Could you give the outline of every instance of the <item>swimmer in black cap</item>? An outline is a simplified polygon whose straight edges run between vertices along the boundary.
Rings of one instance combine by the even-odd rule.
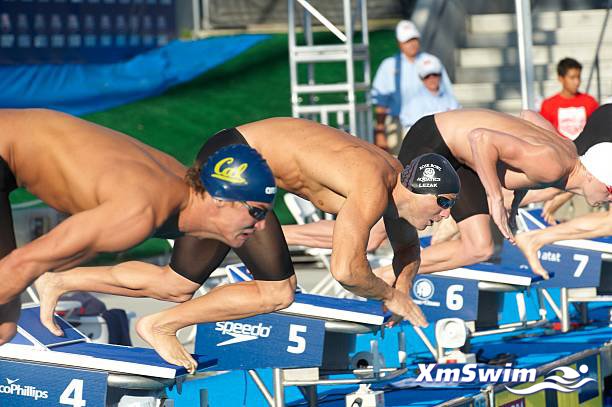
[[[502,189],[515,190],[513,207],[517,208],[527,190],[543,188],[552,186],[585,196],[590,205],[599,205],[611,200],[612,196],[605,181],[594,174],[582,163],[572,142],[562,138],[557,134],[524,120],[502,113],[481,109],[462,109],[424,117],[412,126],[405,138],[398,158],[405,166],[415,157],[426,152],[434,152],[445,156],[457,171],[461,180],[461,195],[451,212],[459,228],[461,239],[444,242],[423,250],[420,272],[426,273],[451,269],[487,260],[493,253],[493,242],[489,227],[489,218],[493,219],[504,236],[514,243],[514,237],[508,222],[509,217],[503,202]],[[612,173],[612,160],[607,160],[608,173]]]
[[[274,118],[247,124],[220,132],[204,145],[203,150],[214,150],[214,146],[228,142],[249,144],[265,157],[279,187],[308,199],[322,211],[337,214],[333,235],[331,273],[345,288],[360,296],[381,300],[397,316],[392,320],[405,319],[418,326],[427,325],[424,316],[408,294],[418,268],[420,247],[416,229],[423,229],[449,215],[460,188],[458,176],[447,160],[437,154],[424,154],[406,168],[396,159],[375,146],[339,130],[312,121],[290,118]],[[74,290],[109,292],[130,296],[148,296],[153,292],[157,298],[180,302],[189,290],[193,293],[210,270],[205,268],[199,273],[197,268],[182,271],[183,285],[177,284],[176,273],[170,272],[148,279],[146,271],[126,268],[119,273],[95,272],[87,273],[69,271],[53,275],[55,289],[44,300],[52,305],[63,292]],[[139,326],[155,327],[159,331],[171,336],[182,327],[199,322],[214,321],[215,310],[204,306],[200,297],[141,320]],[[276,265],[278,253],[286,253],[286,245],[281,235],[272,232],[277,226],[268,219],[265,230],[258,230],[244,244],[243,248],[256,253],[247,267],[261,267],[261,273],[292,273],[290,261],[284,269]],[[370,230],[382,216],[394,251],[394,286],[373,275],[366,257],[366,247]],[[196,164],[187,174],[190,184],[216,195],[218,176],[210,178]],[[220,243],[191,240],[174,249],[179,252],[210,253],[213,248],[218,248],[219,258],[225,255],[227,248]],[[138,281],[141,285],[121,288],[113,274],[127,281]],[[202,169],[219,167],[219,172],[224,172],[220,160]],[[226,308],[227,301],[221,300],[217,305]],[[231,171],[221,175],[236,178]],[[180,298],[173,294],[169,287],[180,293]],[[236,311],[236,318],[243,314]]]

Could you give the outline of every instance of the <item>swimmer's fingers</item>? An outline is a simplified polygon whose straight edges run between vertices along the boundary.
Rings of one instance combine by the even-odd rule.
[[[502,202],[492,205],[491,211],[491,215],[495,223],[498,227],[503,236],[513,244],[515,244],[514,237],[509,225],[508,220],[508,215],[506,210]]]

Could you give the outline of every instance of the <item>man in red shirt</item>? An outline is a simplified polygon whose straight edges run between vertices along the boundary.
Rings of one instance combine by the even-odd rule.
[[[573,140],[580,134],[586,123],[586,121],[593,111],[597,109],[598,103],[592,96],[578,91],[581,81],[581,75],[582,65],[577,61],[571,58],[564,58],[557,65],[558,80],[562,85],[562,90],[557,94],[545,100],[542,104],[540,113],[556,128],[558,132],[569,139]]]

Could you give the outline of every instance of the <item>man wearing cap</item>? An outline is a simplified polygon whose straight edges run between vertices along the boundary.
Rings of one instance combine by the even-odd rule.
[[[458,172],[462,187],[461,195],[451,213],[459,227],[460,239],[445,242],[428,247],[422,253],[420,272],[426,273],[451,269],[487,260],[493,253],[493,242],[489,226],[490,216],[506,238],[514,242],[502,196],[502,188],[515,191],[513,207],[517,208],[527,189],[554,187],[585,196],[590,205],[595,206],[608,202],[612,197],[604,174],[612,174],[612,160],[593,159],[587,154],[580,158],[573,143],[552,132],[510,115],[483,109],[464,109],[440,113],[420,119],[410,130],[404,140],[399,156],[400,162],[405,163],[424,152],[434,152],[445,156]],[[594,160],[605,169],[595,169]],[[612,153],[609,148],[605,148],[609,158]]]
[[[395,145],[399,147],[402,135],[406,134],[404,130],[411,126],[410,120],[411,102],[415,99],[422,84],[416,69],[416,63],[421,59],[432,54],[420,51],[420,34],[413,22],[406,20],[401,20],[396,27],[396,39],[398,44],[399,52],[394,55],[383,60],[376,73],[372,86],[372,99],[375,106],[376,121],[375,134],[375,144],[385,149],[393,148],[387,140],[385,131],[386,127],[387,115],[389,115],[395,126],[399,126],[399,139]],[[446,71],[442,66],[441,71],[441,91],[452,97],[452,86]]]
[[[202,160],[209,155],[221,154],[211,172],[233,187],[228,193],[208,192],[192,184],[185,167],[173,158],[125,135],[62,113],[38,109],[14,110],[0,110],[0,131],[3,135],[0,145],[0,255],[0,280],[0,345],[14,337],[20,310],[20,293],[44,272],[70,269],[100,253],[127,250],[153,235],[176,239],[177,247],[167,268],[141,262],[126,262],[105,270],[113,280],[112,269],[128,270],[115,285],[134,288],[131,273],[145,272],[153,280],[171,270],[175,279],[165,279],[165,296],[174,296],[175,300],[187,300],[199,285],[188,279],[189,275],[213,270],[231,245],[247,264],[260,253],[262,246],[243,245],[250,238],[257,241],[265,237],[265,233],[254,235],[268,224],[270,233],[281,229],[272,213],[263,217],[271,206],[276,187],[270,168],[255,150],[245,145],[232,146],[224,150],[223,143],[203,149]],[[279,252],[264,265],[280,264],[262,273],[253,284],[222,287],[200,300],[212,319],[237,318],[287,307],[292,302],[296,282],[288,252]],[[21,185],[55,209],[72,215],[48,233],[21,247],[16,249],[8,195]],[[193,369],[195,362],[177,340],[163,332],[147,331],[145,337],[165,359],[172,363]],[[193,251],[183,250],[195,242],[207,242],[218,251]],[[218,304],[221,299],[232,306],[220,308],[209,304]],[[186,284],[193,289],[187,294],[182,290]],[[62,331],[49,324],[59,335]],[[158,297],[154,291],[147,296]]]
[[[337,215],[333,232],[331,274],[347,289],[359,296],[381,300],[386,307],[396,315],[392,323],[405,318],[415,325],[425,326],[425,318],[408,294],[419,263],[419,242],[417,232],[448,215],[460,188],[458,176],[448,161],[440,155],[428,154],[417,157],[408,165],[402,166],[398,160],[373,145],[337,129],[307,120],[291,118],[273,118],[243,125],[220,132],[204,146],[203,151],[212,143],[246,143],[265,156],[279,187],[308,199],[319,209]],[[149,296],[178,302],[193,293],[211,270],[203,269],[201,274],[183,274],[186,278],[183,285],[171,269],[164,274],[158,273],[152,279],[145,269],[125,268],[115,273],[101,272],[104,268],[90,268],[90,270],[73,270],[46,276],[49,289],[41,294],[41,320],[48,326],[52,324],[51,313],[59,296],[65,292],[76,290],[107,292],[130,296]],[[142,318],[136,327],[139,332],[146,327],[144,337],[155,326],[155,331],[173,337],[178,329],[195,323],[211,321],[221,307],[226,316],[238,301],[217,296],[216,289],[203,297],[191,300],[163,312]],[[373,274],[366,258],[366,247],[371,229],[382,216],[394,252],[392,286]],[[259,249],[249,267],[276,261],[273,257],[287,250],[280,229],[270,232],[272,226],[268,218],[266,230],[257,230],[244,246]],[[186,171],[189,182],[196,189],[219,190],[223,184],[210,170],[222,165],[214,160],[203,167],[198,164]],[[174,247],[180,254],[184,249],[190,252],[211,251],[203,242],[191,241],[184,247]],[[219,243],[209,242],[218,248],[219,258],[225,255],[226,249]],[[240,318],[244,313],[235,310],[227,319]],[[244,301],[258,301],[257,297],[246,293]],[[202,303],[212,294],[219,301]],[[167,287],[176,287],[175,296]],[[131,280],[139,283],[125,286]]]
[[[247,264],[257,258],[256,272],[263,270],[254,283],[222,287],[199,299],[201,307],[212,320],[239,318],[283,308],[292,303],[296,282],[287,250],[274,253],[260,264],[262,245],[244,245],[248,239],[260,241],[280,227],[272,213],[262,216],[271,206],[276,186],[269,167],[255,150],[245,145],[225,147],[223,142],[203,149],[201,159],[218,155],[210,174],[224,180],[232,190],[226,194],[206,191],[192,184],[186,168],[173,158],[125,135],[62,113],[39,109],[23,110],[0,110],[0,212],[0,305],[0,344],[7,342],[15,335],[20,309],[20,293],[38,277],[47,271],[57,271],[72,268],[103,252],[124,251],[154,235],[176,239],[177,248],[173,253],[170,265],[165,267],[133,261],[102,269],[114,284],[136,291],[148,283],[133,278],[129,270],[143,271],[142,277],[149,280],[165,276],[164,297],[183,302],[192,296],[184,292],[186,285],[194,291],[201,285],[188,278],[193,275],[208,276],[232,246]],[[16,248],[8,196],[18,186],[22,186],[55,209],[72,215],[46,234],[21,247]],[[195,362],[174,336],[163,331],[163,327],[147,325],[138,330],[163,358],[170,362],[194,370]],[[52,324],[47,324],[58,335],[62,331]],[[158,298],[157,292],[144,292],[148,296]],[[195,251],[185,250],[193,245],[202,250]]]
[[[443,69],[442,65],[439,59],[432,55],[427,54],[416,61],[416,68],[418,76],[422,82],[422,86],[418,90],[414,98],[407,102],[409,106],[406,119],[403,123],[403,127],[408,129],[419,119],[424,116],[456,109],[461,108],[453,94],[441,88],[441,80]]]

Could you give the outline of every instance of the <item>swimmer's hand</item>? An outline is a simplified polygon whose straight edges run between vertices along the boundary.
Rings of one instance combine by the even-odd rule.
[[[555,213],[563,203],[559,205],[557,200],[552,199],[544,203],[542,210],[542,216],[546,222],[550,225],[555,225],[558,223],[555,216]]]
[[[490,213],[495,223],[498,227],[503,236],[508,240],[514,245],[515,241],[514,236],[509,225],[508,217],[508,213],[505,207],[503,199],[493,199],[487,196]]]
[[[419,327],[427,327],[428,323],[424,315],[418,306],[412,300],[409,295],[396,289],[393,289],[391,298],[383,301],[385,308],[394,314],[387,323],[387,326],[392,327],[403,320],[407,320],[413,325]]]
[[[522,252],[529,263],[529,265],[534,274],[542,276],[547,281],[550,277],[548,273],[541,264],[537,254],[538,250],[543,246],[536,241],[537,236],[537,232],[529,232],[520,234],[516,236],[517,245]]]

